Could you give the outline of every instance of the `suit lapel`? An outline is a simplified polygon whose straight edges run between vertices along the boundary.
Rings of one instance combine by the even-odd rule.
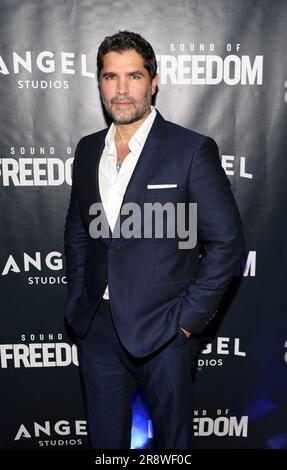
[[[105,138],[108,131],[108,129],[105,129],[105,131],[101,137],[101,139],[98,139],[96,143],[96,147],[94,150],[95,154],[97,157],[93,159],[95,163],[95,171],[92,171],[92,174],[95,174],[96,197],[96,202],[97,202],[101,203],[102,207],[102,214],[104,218],[104,223],[108,228],[109,233],[108,238],[104,238],[104,237],[101,238],[104,243],[108,245],[110,245],[110,241],[112,237],[112,233],[109,225],[108,222],[102,201],[100,193],[99,182],[99,165],[101,157],[102,154],[105,146]]]
[[[123,200],[122,205],[129,202],[137,202],[143,194],[149,181],[156,172],[161,160],[165,153],[165,141],[164,137],[165,133],[165,121],[157,110],[157,114],[135,168],[128,184]]]

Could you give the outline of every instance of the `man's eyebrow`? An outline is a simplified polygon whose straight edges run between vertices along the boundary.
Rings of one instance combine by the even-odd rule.
[[[117,75],[116,72],[111,71],[107,71],[102,73],[102,77],[105,77],[111,75]],[[138,74],[144,76],[144,73],[143,72],[139,70],[135,70],[135,71],[128,72],[127,75],[131,75]]]
[[[128,75],[137,74],[144,76],[144,73],[142,71],[138,70],[130,72],[129,71]]]

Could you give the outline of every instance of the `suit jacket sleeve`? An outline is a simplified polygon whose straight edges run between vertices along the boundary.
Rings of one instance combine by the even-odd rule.
[[[80,141],[77,147],[73,164],[72,179],[72,185],[69,205],[66,220],[64,234],[66,265],[66,272],[68,288],[68,297],[66,306],[67,310],[74,304],[81,294],[84,278],[84,272],[88,235],[83,225],[81,218],[77,196],[77,170],[79,154]]]
[[[199,273],[194,283],[190,285],[185,296],[183,297],[180,312],[180,325],[186,328],[189,332],[200,333],[214,316],[218,305],[232,278],[244,252],[244,243],[242,225],[240,215],[230,187],[230,183],[221,165],[216,144],[211,138],[205,137],[195,150],[189,172],[189,201],[197,203],[197,221],[198,239],[201,244],[202,255]]]

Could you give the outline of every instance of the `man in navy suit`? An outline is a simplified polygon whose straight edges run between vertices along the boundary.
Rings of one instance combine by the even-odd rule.
[[[89,433],[93,448],[130,448],[132,418],[131,397],[139,384],[146,398],[153,426],[155,444],[156,448],[175,449],[192,447],[192,380],[191,371],[197,348],[197,338],[214,316],[219,303],[231,280],[243,254],[244,246],[240,216],[230,188],[230,184],[221,166],[216,143],[210,138],[167,121],[151,104],[158,82],[156,58],[151,45],[138,34],[122,31],[104,39],[98,50],[97,63],[100,92],[105,109],[112,121],[111,127],[82,138],[77,147],[73,167],[73,179],[70,203],[65,228],[65,249],[67,262],[68,296],[65,316],[76,337],[88,421]],[[196,226],[197,242],[187,249],[180,246],[178,232],[172,238],[164,232],[162,236],[145,236],[145,227],[140,226],[136,236],[113,235],[128,222],[129,209],[134,205],[143,211],[146,204],[173,205],[171,206],[197,204],[197,217],[192,222]],[[99,205],[103,208],[107,229],[105,234],[95,235],[94,225]],[[157,220],[152,219],[149,228],[154,228]]]

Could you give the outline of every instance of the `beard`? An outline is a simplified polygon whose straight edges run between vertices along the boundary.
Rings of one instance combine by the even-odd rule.
[[[120,96],[112,98],[110,102],[106,101],[102,95],[102,100],[107,113],[114,123],[115,124],[131,124],[143,118],[147,111],[150,111],[152,98],[151,89],[146,92],[143,98],[140,102],[136,102],[132,97],[124,96]],[[117,106],[116,102],[129,102],[130,104],[127,109],[122,109],[122,106]]]

